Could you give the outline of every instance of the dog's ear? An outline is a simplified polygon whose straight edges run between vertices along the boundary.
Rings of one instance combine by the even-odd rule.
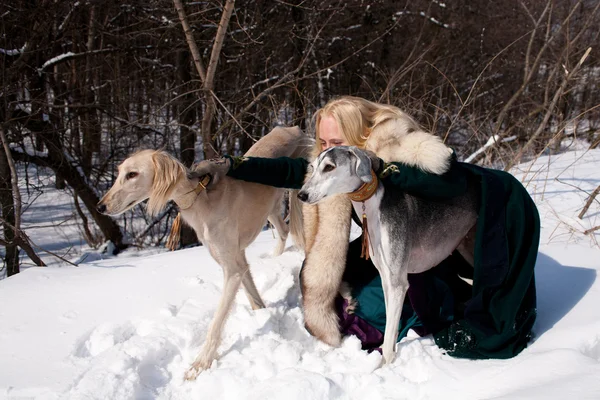
[[[152,154],[151,158],[154,170],[154,176],[151,193],[148,200],[147,209],[150,215],[156,215],[162,210],[169,200],[169,196],[173,185],[177,180],[182,172],[182,167],[167,153],[163,151],[157,151]]]
[[[349,148],[350,152],[356,157],[356,174],[363,182],[368,183],[372,181],[371,168],[371,160],[365,152],[353,146]]]

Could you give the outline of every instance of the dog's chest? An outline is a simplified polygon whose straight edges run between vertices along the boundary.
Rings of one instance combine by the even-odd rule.
[[[358,218],[362,220],[365,213],[367,219],[369,242],[369,250],[370,256],[376,268],[387,264],[386,260],[390,259],[389,235],[382,231],[380,203],[384,193],[383,186],[380,184],[375,194],[365,202],[359,202],[351,201]]]

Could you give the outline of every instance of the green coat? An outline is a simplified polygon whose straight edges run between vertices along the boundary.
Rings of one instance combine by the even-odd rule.
[[[449,171],[442,175],[426,173],[417,168],[397,163],[398,170],[382,179],[384,186],[395,185],[411,195],[431,199],[451,198],[466,192],[468,175],[479,181],[481,197],[475,247],[475,268],[470,270],[473,274],[473,285],[466,294],[463,289],[459,292],[451,281],[456,278],[456,270],[461,268],[455,254],[431,271],[436,276],[428,290],[440,297],[431,303],[440,307],[439,318],[451,321],[433,335],[436,343],[454,356],[468,358],[509,358],[518,354],[528,344],[536,314],[536,302],[534,272],[539,243],[540,223],[537,208],[524,187],[511,175],[503,171],[487,169],[453,160]],[[274,159],[235,157],[228,175],[235,178],[277,187],[298,189],[302,186],[308,165],[308,160],[282,157]],[[377,276],[354,291],[359,303],[358,315],[380,330],[385,326],[385,315],[380,278]],[[402,337],[411,323],[419,323],[405,311],[411,305],[406,303],[400,328]],[[447,304],[453,305],[454,311],[448,312]]]

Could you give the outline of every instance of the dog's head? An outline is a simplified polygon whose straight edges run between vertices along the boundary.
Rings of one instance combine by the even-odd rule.
[[[300,200],[309,204],[314,204],[329,196],[337,194],[354,192],[364,184],[372,181],[371,169],[372,167],[372,160],[370,155],[366,152],[355,147],[343,146],[338,146],[326,150],[319,155],[309,168],[309,176],[298,195]]]
[[[112,187],[103,197],[97,205],[98,212],[114,216],[129,210],[144,200],[149,199],[147,208],[150,214],[154,215],[160,211],[168,201],[172,186],[180,177],[185,176],[184,167],[165,151],[143,150],[127,158],[118,168],[119,173]]]

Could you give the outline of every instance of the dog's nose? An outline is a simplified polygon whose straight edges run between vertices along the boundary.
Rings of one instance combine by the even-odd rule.
[[[300,191],[297,196],[302,202],[306,202],[308,198],[308,194],[306,192],[302,191]]]
[[[105,213],[107,208],[105,204],[101,203],[98,203],[96,208],[98,212],[102,214]]]

